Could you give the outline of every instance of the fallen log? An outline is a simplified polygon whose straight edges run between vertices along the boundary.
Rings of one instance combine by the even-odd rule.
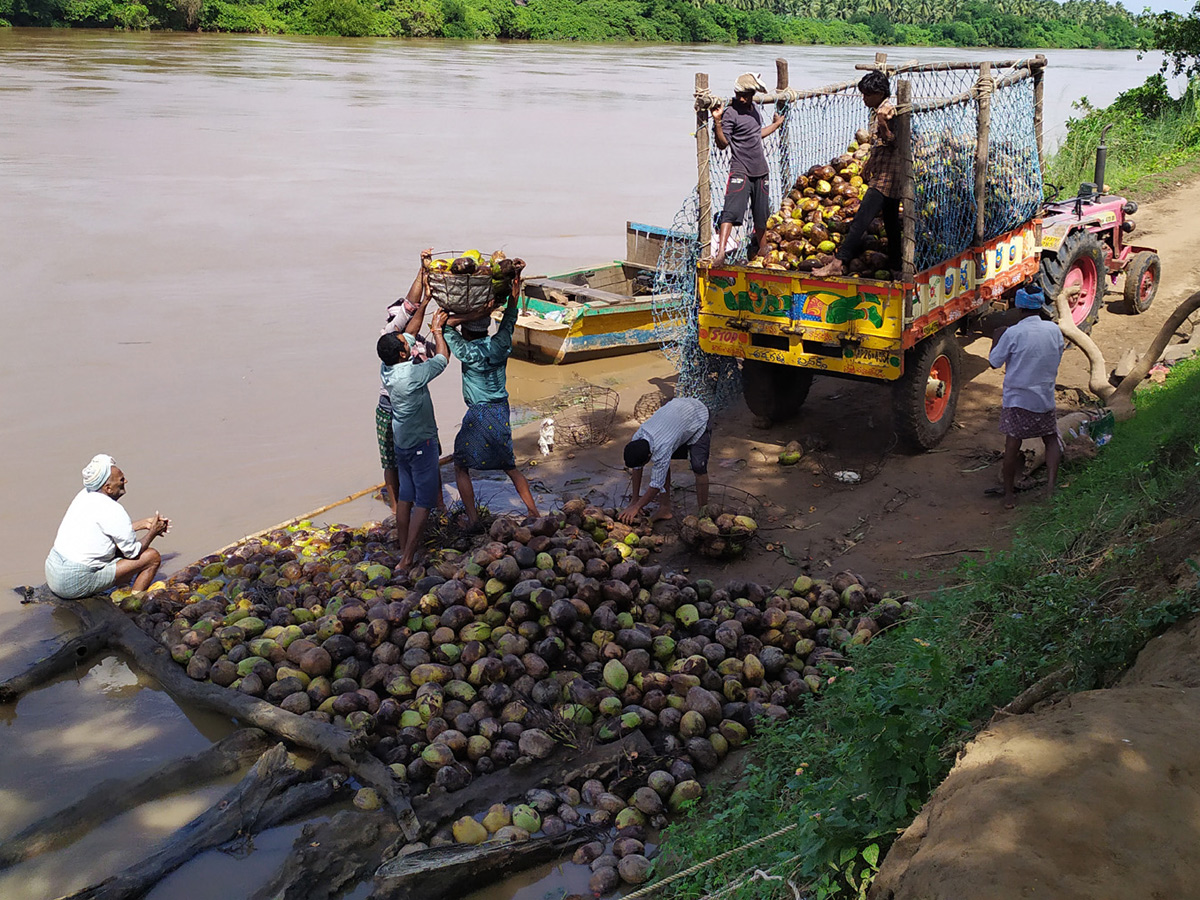
[[[201,752],[169,763],[149,774],[123,779],[109,779],[96,786],[86,796],[67,807],[32,824],[14,836],[0,843],[0,871],[37,855],[69,844],[105,822],[141,804],[212,780],[238,770],[258,759],[270,747],[265,733],[258,729],[241,729]]]
[[[163,689],[176,700],[221,713],[298,745],[325,753],[348,768],[354,777],[375,789],[396,817],[401,829],[409,840],[417,840],[420,827],[408,799],[388,768],[368,751],[359,738],[332,725],[290,713],[265,701],[209,683],[191,680],[163,647],[143,632],[105,596],[63,601],[43,587],[36,592],[38,599],[72,611],[90,628],[109,627],[109,646],[127,654],[138,668],[155,678]]]
[[[596,746],[581,755],[571,748],[561,745],[545,759],[520,762],[489,775],[475,779],[463,789],[452,793],[440,789],[413,798],[412,802],[421,824],[421,834],[427,837],[439,827],[467,812],[472,812],[496,802],[524,795],[528,791],[543,785],[559,786],[573,781],[606,777],[625,760],[653,753],[653,748],[643,733],[636,731],[617,741]]]
[[[572,848],[593,839],[608,827],[584,826],[556,836],[536,838],[526,841],[499,844],[490,842],[478,845],[456,844],[429,848],[387,860],[377,869],[375,885],[369,900],[453,900],[503,877],[561,857]]]
[[[652,746],[641,732],[634,732],[618,741],[597,746],[579,755],[573,748],[561,746],[545,760],[521,762],[489,775],[477,778],[462,790],[451,793],[439,789],[413,798],[412,803],[425,837],[461,815],[472,813],[495,802],[522,796],[529,790],[546,784],[559,785],[595,777],[605,778],[624,763],[653,754]],[[273,880],[254,896],[254,900],[322,900],[336,895],[338,890],[371,877],[383,859],[396,858],[410,840],[395,829],[378,831],[382,835],[390,834],[388,848],[375,847],[375,837],[356,837],[360,828],[376,829],[377,814],[341,812],[331,823],[345,822],[343,829],[307,826]]]
[[[108,646],[110,631],[107,627],[102,626],[90,630],[68,641],[49,656],[35,662],[26,671],[0,683],[0,704],[13,703],[25,693],[68,671],[72,671]]]
[[[252,900],[331,900],[369,875],[377,865],[381,855],[381,846],[396,840],[400,831],[385,813],[343,810],[328,822],[305,825],[288,856],[273,878],[253,895]]]
[[[283,824],[329,804],[345,792],[348,778],[341,774],[328,776],[316,781],[295,785],[289,788],[277,799],[264,808],[253,824],[253,832],[259,832]]]
[[[149,857],[100,883],[72,894],[65,900],[133,900],[140,897],[161,879],[200,852],[232,840],[241,832],[250,830],[268,802],[297,782],[303,776],[292,763],[283,744],[278,744],[265,753],[243,779],[213,807],[174,833],[163,847]]]

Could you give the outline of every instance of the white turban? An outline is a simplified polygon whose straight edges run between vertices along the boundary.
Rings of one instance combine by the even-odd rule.
[[[82,471],[84,487],[91,492],[97,491],[105,485],[110,477],[114,461],[110,455],[97,453]]]

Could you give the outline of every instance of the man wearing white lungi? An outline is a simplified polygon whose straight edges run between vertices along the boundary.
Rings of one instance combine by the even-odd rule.
[[[118,501],[126,492],[126,479],[122,471],[106,453],[94,457],[82,473],[84,486],[72,501],[59,527],[53,547],[46,560],[45,571],[48,585],[54,593],[66,599],[81,598],[130,581],[134,590],[146,590],[153,581],[161,562],[161,555],[149,546],[152,541],[170,528],[170,521],[159,514],[134,522]],[[140,539],[136,532],[144,532]]]

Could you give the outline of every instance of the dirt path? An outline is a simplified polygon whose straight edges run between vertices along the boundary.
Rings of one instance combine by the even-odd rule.
[[[729,570],[772,583],[791,576],[798,562],[818,573],[849,568],[885,585],[917,591],[943,585],[963,557],[1005,547],[1019,513],[1005,512],[997,498],[983,496],[985,489],[998,482],[1002,438],[997,429],[1003,375],[987,367],[989,342],[979,337],[966,345],[966,370],[970,380],[961,397],[954,430],[935,452],[909,457],[894,451],[890,391],[880,386],[818,378],[798,418],[764,431],[752,428],[750,412],[740,403],[717,418],[710,471],[713,482],[741,488],[766,500],[762,533],[775,551],[760,546]],[[672,387],[671,367],[657,354],[645,354],[626,360],[595,361],[570,367],[580,379],[617,388],[622,399],[611,442],[584,450],[561,445],[544,460],[537,452],[535,428],[518,435],[518,459],[539,461],[527,474],[552,490],[586,494],[611,506],[619,503],[629,488],[620,463],[620,449],[637,424],[631,412],[642,394]],[[1120,283],[1110,291],[1093,335],[1112,366],[1128,346],[1144,350],[1177,303],[1200,286],[1200,257],[1192,251],[1195,211],[1200,208],[1200,178],[1162,199],[1143,204],[1136,217],[1138,243],[1159,248],[1164,279],[1151,310],[1137,317],[1121,310]],[[1069,410],[1088,377],[1083,352],[1070,348],[1060,371],[1060,414]],[[510,381],[516,400],[534,406],[546,389],[534,366],[510,364]],[[707,573],[715,567],[682,553],[670,522],[658,526],[669,537],[664,562]],[[779,449],[794,439],[819,448],[793,469],[776,464]],[[841,485],[831,474],[846,469],[862,473],[861,485]],[[1020,505],[1038,501],[1036,492],[1021,494]],[[690,489],[691,476],[680,468],[679,480]],[[1067,466],[1062,481],[1069,483],[1071,472]]]

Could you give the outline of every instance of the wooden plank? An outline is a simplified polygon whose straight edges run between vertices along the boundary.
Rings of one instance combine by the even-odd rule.
[[[901,161],[902,217],[902,257],[903,279],[907,284],[913,281],[915,274],[916,207],[913,177],[913,158],[911,134],[911,112],[905,111],[895,117],[896,127],[895,136]],[[906,111],[911,106],[911,81],[905,79],[898,82],[896,95],[898,106]],[[907,291],[905,310],[905,320],[912,315],[912,293]]]
[[[990,137],[990,104],[994,83],[991,73],[991,64],[985,60],[980,67],[980,73],[977,85],[978,105],[975,186],[976,213],[975,242],[980,245],[984,240],[986,232],[986,192]]]
[[[699,206],[698,213],[698,235],[700,246],[700,255],[704,257],[709,255],[712,235],[712,218],[710,178],[709,113],[707,108],[696,110],[696,121],[695,132],[697,161]],[[709,84],[708,74],[697,73],[695,77],[695,88],[696,92],[707,91]]]
[[[619,303],[634,299],[628,296],[585,286],[581,286],[553,279],[534,279],[526,281],[526,285],[540,288],[544,290],[554,290],[569,295],[580,297],[585,297],[592,301],[611,304]]]

